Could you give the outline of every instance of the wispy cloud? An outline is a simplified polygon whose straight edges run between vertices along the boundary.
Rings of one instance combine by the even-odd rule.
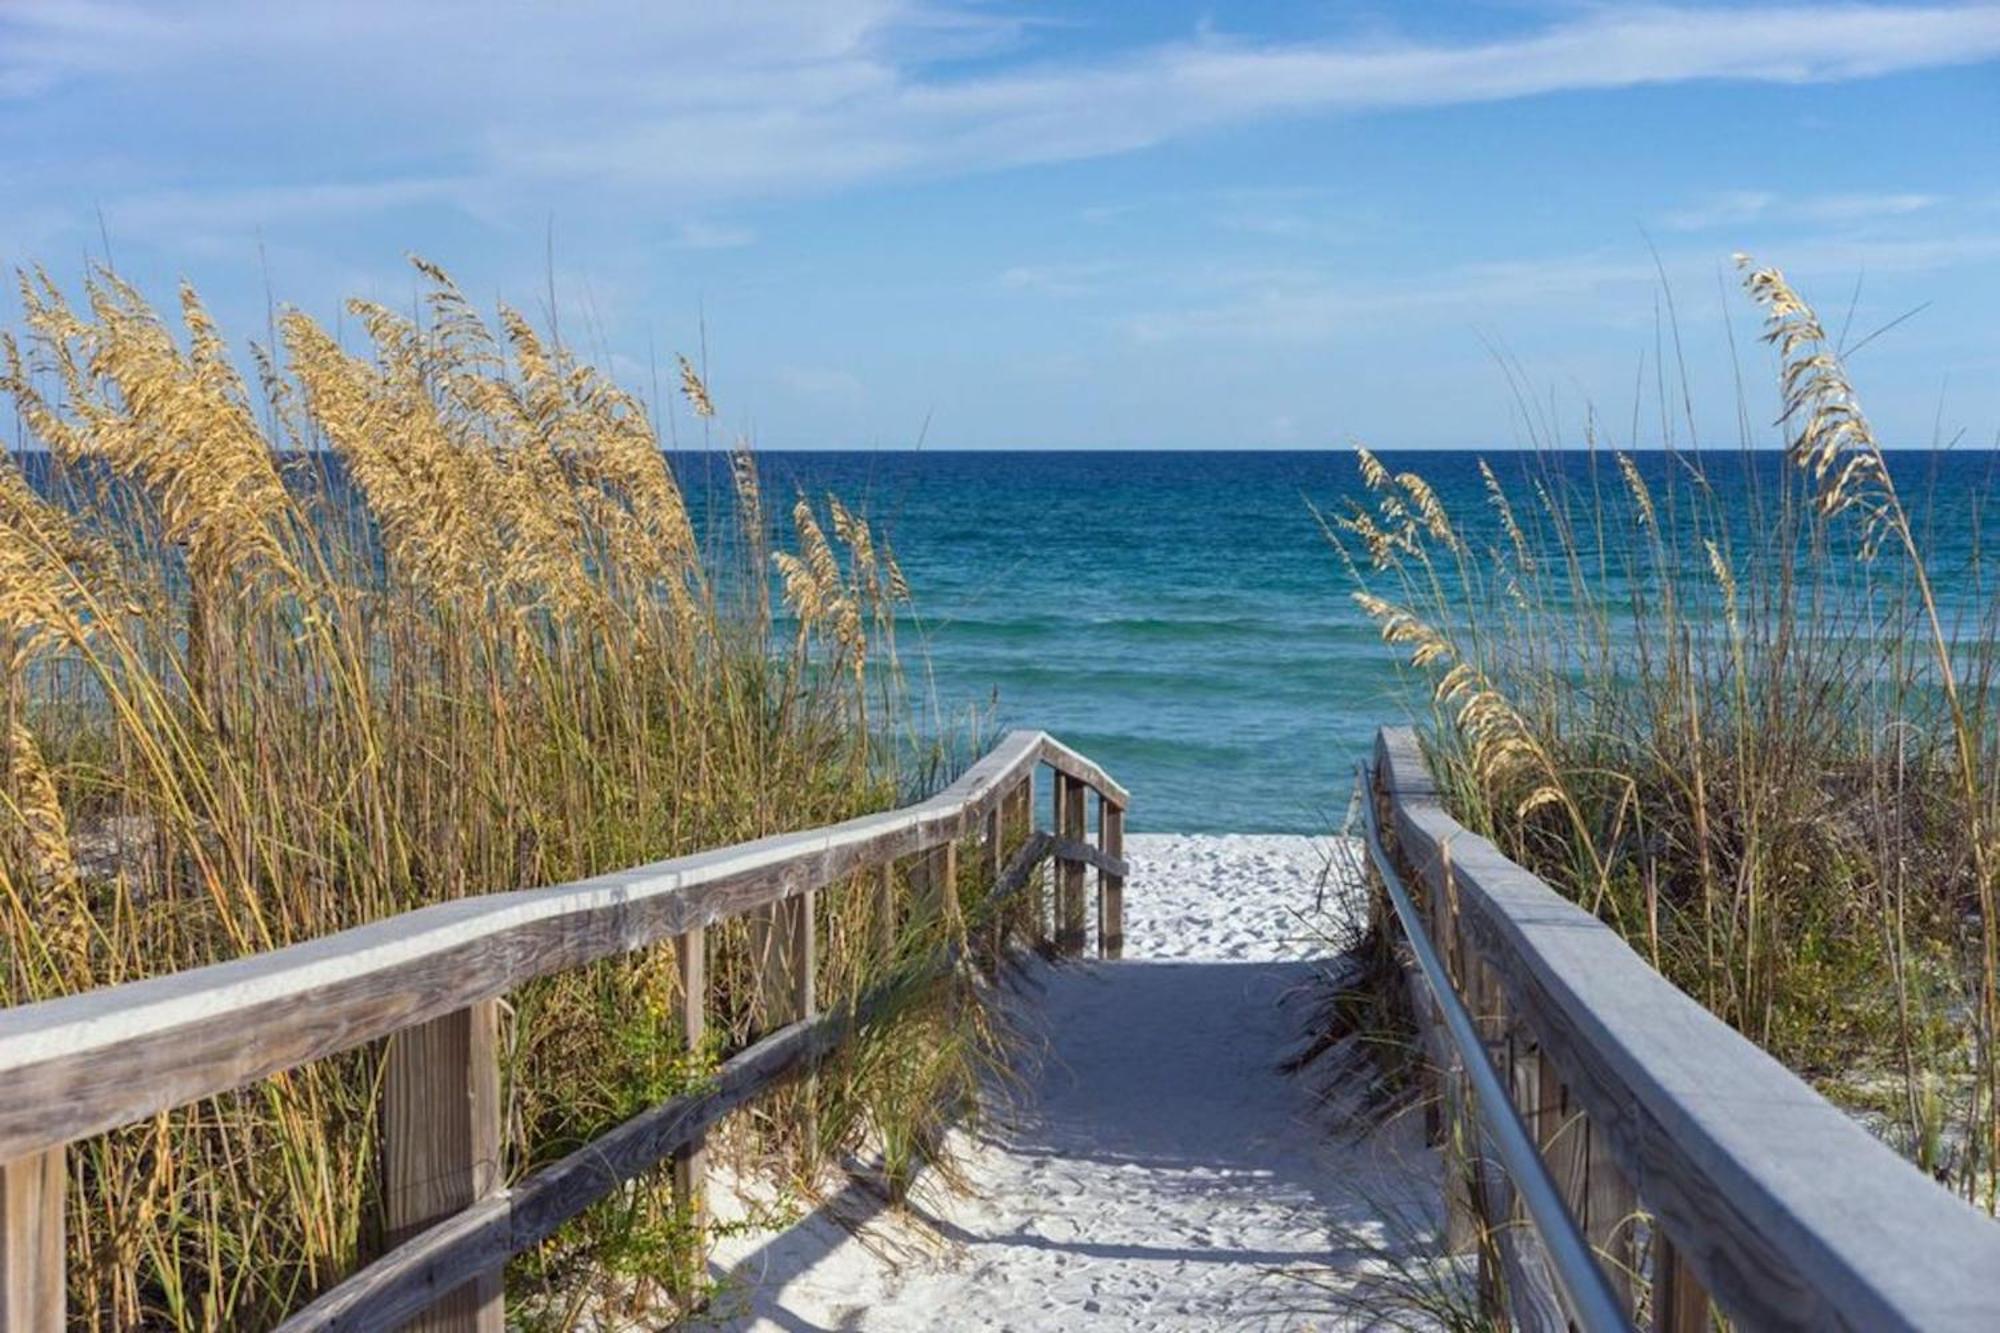
[[[293,185],[224,186],[201,189],[182,187],[141,192],[123,196],[112,220],[119,227],[153,232],[212,231],[239,225],[248,217],[262,226],[331,216],[348,218],[461,199],[468,182],[440,178],[347,182],[315,182]]]
[[[1669,213],[1662,220],[1667,228],[1679,231],[1697,231],[1752,222],[1765,216],[1778,199],[1777,193],[1761,190],[1736,190],[1716,193],[1693,205]]]
[[[1383,331],[1401,323],[1518,326],[1539,309],[1559,311],[1570,323],[1629,325],[1652,319],[1662,274],[1681,297],[1705,297],[1729,263],[1721,250],[1693,247],[1662,252],[1657,268],[1651,257],[1619,250],[1456,265],[1424,275],[1381,281],[1317,265],[1270,268],[1223,268],[1205,276],[1198,289],[1161,293],[1157,305],[1123,319],[1123,331],[1140,343],[1213,340],[1237,343],[1310,343]],[[1917,274],[2000,258],[2000,232],[1979,231],[1928,237],[1862,241],[1842,239],[1799,240],[1770,257],[1803,283],[1851,281],[1855,274]]]
[[[1127,318],[1124,329],[1136,340],[1146,343],[1210,339],[1236,342],[1307,343],[1379,331],[1395,318],[1416,314],[1433,323],[1443,313],[1463,326],[1537,305],[1555,303],[1580,314],[1595,299],[1610,294],[1643,294],[1657,276],[1644,258],[1592,254],[1464,264],[1414,278],[1406,274],[1389,283],[1316,265],[1220,270],[1204,278],[1205,293],[1180,293],[1181,300]]]
[[[1109,262],[1087,262],[1026,264],[1012,266],[999,273],[998,282],[1003,288],[1059,297],[1072,297],[1086,295],[1099,289],[1104,279],[1115,271],[1116,265]]]
[[[1766,190],[1737,190],[1717,193],[1690,207],[1669,213],[1662,221],[1672,230],[1697,231],[1769,221],[1814,225],[1836,224],[1905,217],[1933,208],[1944,201],[1941,195],[1911,192],[1851,193],[1789,196]]]
[[[727,202],[913,176],[973,172],[1137,150],[1222,127],[1277,117],[1458,104],[1706,80],[1795,83],[1852,79],[2000,57],[2000,4],[1585,8],[1523,31],[1469,43],[1381,37],[1335,41],[1245,41],[1214,33],[1060,61],[959,64],[940,58],[1012,44],[1032,59],[1019,23],[982,9],[894,0],[796,0],[764,5],[593,10],[360,1],[335,8],[215,0],[161,12],[116,0],[69,0],[0,10],[0,95],[25,99],[96,78],[117,98],[183,96],[188,86],[246,122],[308,126],[337,119],[355,134],[346,166],[415,177],[450,176],[497,201],[577,189],[645,198],[696,217]],[[317,206],[377,207],[366,193],[332,194]],[[453,50],[451,78],[439,79],[435,52]]]

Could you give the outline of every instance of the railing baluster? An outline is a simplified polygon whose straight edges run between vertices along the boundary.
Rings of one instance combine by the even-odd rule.
[[[0,1333],[38,1333],[65,1327],[64,1213],[66,1182],[66,1148],[56,1147],[0,1165]]]
[[[1121,958],[1123,949],[1123,906],[1124,878],[1100,869],[1099,876],[1099,956],[1110,960]],[[1100,847],[1108,856],[1124,858],[1124,808],[1100,792],[1099,801],[1099,827]]]
[[[1048,862],[1046,876],[1040,868],[1035,872],[1033,887],[1028,899],[1031,916],[1032,945],[1039,946],[1055,938],[1050,926],[1051,914],[1060,922],[1059,906],[1048,899],[1053,895],[1059,897],[1060,887],[1059,863],[1052,859]],[[1062,836],[1066,797],[1067,777],[1059,770],[1053,770],[1051,782],[1051,832],[1058,837]],[[1030,809],[1032,822],[1034,808],[1031,802]]]
[[[1710,1326],[1710,1302],[1696,1275],[1655,1219],[1653,1235],[1652,1325],[1654,1333],[1706,1333]]]
[[[1058,948],[1063,954],[1078,955],[1084,951],[1087,929],[1087,909],[1084,897],[1085,865],[1081,862],[1064,859],[1058,861]],[[1087,838],[1086,791],[1084,784],[1072,778],[1062,784],[1063,806],[1061,828],[1063,837],[1080,842]]]
[[[875,871],[874,935],[879,964],[887,966],[895,956],[898,924],[896,909],[896,862],[892,859],[883,862]]]
[[[954,838],[934,848],[931,856],[934,879],[934,896],[933,909],[948,933],[956,932],[961,916],[957,879],[958,873],[958,841]]]
[[[1636,1250],[1633,1222],[1638,1208],[1636,1195],[1613,1159],[1604,1132],[1584,1119],[1580,1127],[1584,1129],[1586,1189],[1582,1215],[1587,1239],[1600,1257],[1608,1279],[1628,1312],[1635,1308],[1635,1284]]]
[[[1534,1057],[1538,1097],[1538,1137],[1554,1179],[1572,1215],[1582,1220],[1587,1216],[1588,1192],[1588,1125],[1570,1099],[1557,1068],[1545,1051],[1537,1047]]]
[[[989,884],[998,885],[1004,864],[1003,839],[1003,802],[999,802],[989,811],[985,820],[985,842],[986,862]]]
[[[497,1000],[488,999],[394,1034],[388,1041],[383,1099],[384,1203],[387,1238],[392,1247],[479,1200],[500,1186],[501,1111]],[[505,1327],[500,1271],[494,1269],[478,1275],[447,1294],[407,1327],[440,1333],[499,1333]]]
[[[1478,1164],[1477,1130],[1470,1114],[1470,1093],[1461,1056],[1455,1048],[1448,1052],[1451,1063],[1442,1076],[1446,1087],[1446,1149],[1445,1153],[1446,1241],[1448,1254],[1480,1254],[1482,1278],[1487,1273],[1482,1237],[1483,1232],[1476,1206],[1473,1174]],[[1455,902],[1448,877],[1433,884],[1430,927],[1437,951],[1454,987],[1471,1002],[1462,966]],[[1439,1001],[1432,999],[1434,1021],[1441,1026],[1443,1021]]]
[[[988,813],[985,822],[985,861],[989,896],[1000,884],[1005,863],[1005,816],[1007,797],[1003,794]],[[998,909],[998,904],[988,898],[979,946],[979,957],[988,974],[997,977],[1006,940],[1004,916]]]
[[[815,892],[810,890],[794,894],[748,913],[757,980],[755,1015],[766,1035],[812,1016],[816,1011],[815,980]],[[796,1094],[796,1126],[807,1162],[817,1159],[818,1123],[814,1112],[815,1088],[810,1077]]]
[[[689,1289],[705,1270],[707,1210],[706,1185],[706,1154],[702,1139],[698,1139],[674,1155],[672,1165],[673,1190],[678,1212],[687,1219],[692,1232],[693,1259],[689,1274]],[[675,938],[675,948],[680,987],[680,1016],[683,1038],[691,1052],[701,1047],[706,1031],[707,966],[706,931],[699,926]]]

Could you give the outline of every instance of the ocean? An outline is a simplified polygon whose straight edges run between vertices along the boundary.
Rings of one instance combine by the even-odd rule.
[[[961,738],[1023,727],[1044,729],[1099,761],[1133,793],[1128,828],[1156,832],[1321,832],[1338,825],[1348,807],[1353,767],[1380,725],[1410,718],[1414,680],[1352,599],[1355,584],[1313,517],[1367,497],[1352,450],[1326,451],[813,451],[757,453],[768,517],[787,546],[792,498],[837,496],[888,540],[911,586],[914,605],[898,628],[898,652],[924,729]],[[1987,505],[2000,497],[2000,451],[1920,451],[1888,455],[1923,537],[1948,623],[1991,627],[2000,548],[1986,552],[1978,537]],[[1485,456],[1524,512],[1537,479],[1556,471],[1575,488],[1622,492],[1611,454],[1385,451],[1384,465],[1424,476],[1475,550],[1504,542],[1477,465]],[[1694,456],[1739,523],[1749,519],[1741,497],[1777,486],[1788,465],[1778,452],[1637,453],[1638,470],[1663,498]],[[682,452],[671,457],[703,539],[730,526],[734,505],[727,455]],[[38,484],[47,478],[46,455],[19,456]],[[1697,548],[1681,554],[1694,567],[1707,559]]]
[[[882,452],[764,453],[758,456],[768,508],[781,516],[795,494],[836,494],[886,533],[913,589],[915,609],[898,638],[916,701],[951,718],[976,710],[988,728],[1043,728],[1105,765],[1133,794],[1127,825],[1135,831],[1321,832],[1338,824],[1348,804],[1353,766],[1380,724],[1409,718],[1411,701],[1394,655],[1350,598],[1354,585],[1311,514],[1364,494],[1352,452]],[[1975,595],[1961,573],[1980,502],[2000,494],[2000,455],[1984,451],[1900,454],[1893,468],[1906,491],[1932,498],[1939,584],[1961,604]],[[1478,530],[1495,522],[1472,452],[1383,453],[1390,470],[1412,469],[1429,480],[1458,524]],[[1484,455],[1524,504],[1531,474],[1551,467],[1618,487],[1610,455],[1501,453]],[[1782,456],[1707,454],[1705,467],[1722,494],[1778,479]],[[721,502],[729,483],[720,455],[679,455],[675,465],[698,513]],[[1637,455],[1640,470],[1658,488],[1680,464],[1664,452]]]

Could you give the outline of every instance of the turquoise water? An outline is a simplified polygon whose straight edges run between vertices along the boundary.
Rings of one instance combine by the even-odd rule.
[[[1308,501],[1329,509],[1362,492],[1351,452],[1315,453],[769,453],[760,457],[768,504],[832,490],[888,533],[914,591],[917,615],[903,632],[906,667],[929,670],[931,694],[947,711],[989,705],[995,726],[1039,726],[1092,755],[1133,791],[1133,830],[1316,832],[1339,820],[1347,802],[1353,764],[1380,723],[1408,716],[1394,660],[1349,597],[1353,585],[1312,519]],[[1947,592],[1953,554],[1970,536],[1974,497],[1999,495],[1994,453],[1910,454],[1896,468],[1910,489],[1936,494]],[[1493,522],[1472,454],[1384,454],[1392,470],[1411,468],[1428,478],[1461,526]],[[1494,454],[1488,457],[1521,498],[1531,473],[1551,467],[1588,482],[1590,457]],[[1710,473],[1723,493],[1777,480],[1782,458],[1733,455],[1711,456]],[[725,488],[726,469],[715,458],[682,456],[676,463],[698,508],[704,488]],[[1641,470],[1663,488],[1672,459],[1641,454]]]
[[[1100,761],[1134,793],[1128,826],[1137,831],[1320,832],[1344,815],[1354,765],[1379,725],[1409,716],[1397,660],[1350,598],[1355,585],[1314,521],[1312,505],[1334,513],[1364,493],[1353,453],[1347,452],[776,452],[758,455],[768,511],[780,523],[795,494],[837,494],[890,540],[913,589],[915,609],[898,638],[917,702],[955,722],[976,711],[987,734],[1018,725],[1046,729]],[[1995,628],[1996,553],[1977,553],[1985,506],[2000,498],[2000,454],[1989,450],[1891,455],[1897,480],[1918,519],[1948,622],[1988,636]],[[1384,453],[1391,471],[1412,470],[1427,478],[1475,550],[1504,543],[1472,452]],[[1487,457],[1525,513],[1535,486],[1622,495],[1615,464],[1606,455],[1494,453]],[[1789,475],[1779,454],[1702,455],[1701,464],[1738,532],[1750,528],[1750,494],[1771,495]],[[726,456],[706,452],[673,458],[699,527],[726,526],[734,505]],[[1690,460],[1649,452],[1636,462],[1665,507],[1676,477],[1684,495]],[[1699,544],[1680,554],[1698,580],[1708,579]],[[31,476],[43,481],[47,456],[22,456]]]

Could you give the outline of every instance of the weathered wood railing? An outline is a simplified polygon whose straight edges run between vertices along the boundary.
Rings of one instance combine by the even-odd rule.
[[[2000,1225],[1933,1183],[1802,1081],[1664,979],[1612,931],[1450,818],[1408,729],[1386,729],[1377,739],[1371,829],[1384,871],[1404,884],[1483,1039],[1484,1052],[1531,1132],[1570,1217],[1587,1240],[1630,1320],[1645,1306],[1654,1329],[1683,1333],[1710,1328],[1719,1314],[1737,1329],[1989,1330],[2000,1326]],[[1443,1110],[1436,1127],[1447,1146],[1447,1239],[1458,1252],[1477,1252],[1487,1310],[1528,1328],[1560,1328],[1575,1320],[1509,1182],[1496,1169],[1470,1105],[1464,1060],[1439,1027],[1435,998],[1411,975],[1412,995]]]
[[[426,1328],[501,1329],[500,1265],[624,1181],[670,1157],[688,1206],[699,1207],[703,1132],[729,1112],[836,1047],[875,1003],[865,996],[854,1011],[816,1012],[813,894],[880,866],[885,889],[897,861],[919,857],[935,910],[953,911],[959,846],[976,844],[989,860],[994,894],[1029,890],[1032,931],[1045,942],[1052,928],[1041,912],[1040,865],[1055,860],[1056,946],[1083,948],[1085,867],[1099,871],[1099,948],[1114,957],[1122,944],[1123,820],[1128,794],[1095,765],[1041,732],[1014,732],[939,795],[903,809],[630,869],[562,886],[452,901],[264,955],[0,1012],[0,1333],[55,1329],[63,1325],[65,1152],[67,1144],[370,1042],[386,1041],[382,1103],[384,1219],[392,1250],[294,1316],[288,1329],[377,1329],[421,1315]],[[511,1186],[502,1182],[498,998],[525,981],[668,940],[677,945],[688,1040],[699,1039],[705,1018],[706,929],[738,915],[752,920],[764,1037],[723,1063],[711,1087],[650,1109],[565,1159]],[[1032,781],[1039,765],[1053,770],[1055,828],[1036,832]],[[1100,845],[1087,844],[1085,791],[1098,793]]]

